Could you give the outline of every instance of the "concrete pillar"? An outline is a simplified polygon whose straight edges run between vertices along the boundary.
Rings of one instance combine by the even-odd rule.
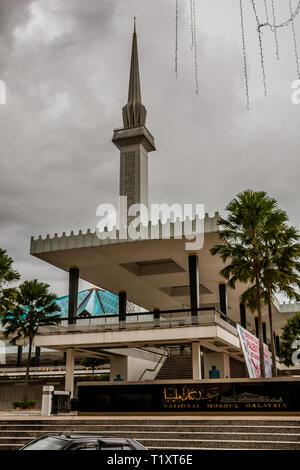
[[[122,291],[120,291],[119,294],[119,325],[121,329],[126,327],[126,313],[127,301],[127,297],[126,292]]]
[[[127,381],[128,379],[128,358],[127,356],[124,356],[120,357],[111,357],[110,364],[110,381]]]
[[[259,328],[258,321],[258,317],[255,317],[255,333],[257,338],[259,338]]]
[[[54,386],[43,386],[42,404],[41,415],[44,416],[49,416],[51,415],[52,407],[52,399],[54,390]]]
[[[267,338],[266,327],[266,323],[264,322],[262,323],[263,337],[263,341],[266,345],[267,343]]]
[[[230,378],[230,356],[226,353],[222,353],[223,358],[223,378]]]
[[[199,286],[199,281],[198,260],[198,256],[194,254],[193,255],[189,255],[188,259],[189,267],[189,274],[190,296],[190,305],[192,316],[192,323],[197,323],[198,313],[197,308],[199,308],[200,303]]]
[[[246,308],[244,304],[240,303],[240,323],[243,328],[247,329],[247,325],[246,312]]]
[[[154,327],[159,327],[160,325],[160,310],[158,308],[154,308],[153,313],[154,311]]]
[[[200,347],[200,343],[198,342],[193,342],[192,345],[192,365],[193,375],[193,379],[198,380],[202,378],[201,367],[201,356],[200,351],[201,353]]]
[[[76,267],[71,267],[69,270],[69,294],[68,315],[68,323],[71,324],[76,323],[77,309],[78,290],[79,274],[79,269]]]
[[[40,364],[40,349],[42,348],[38,347],[35,347],[35,355],[34,360],[34,364],[37,368]]]
[[[275,337],[275,347],[277,356],[280,357],[280,338],[277,334]]]
[[[230,378],[230,357],[227,353],[221,352],[205,352],[204,358],[204,362],[205,372],[204,374],[206,378],[216,379],[221,378]]]
[[[220,310],[223,314],[227,315],[228,306],[227,305],[227,296],[226,285],[224,281],[223,283],[219,283],[219,294],[220,306]]]
[[[66,354],[66,363],[65,384],[65,391],[67,391],[71,393],[71,398],[73,398],[74,392],[74,350],[72,349],[67,349]]]
[[[22,346],[18,346],[17,353],[17,367],[21,367],[22,365]]]

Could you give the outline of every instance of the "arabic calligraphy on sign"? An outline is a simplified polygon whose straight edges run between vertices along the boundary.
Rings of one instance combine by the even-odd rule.
[[[204,387],[184,386],[177,386],[175,387],[164,387],[163,392],[163,397],[165,401],[182,402],[188,401],[192,401],[211,400],[219,396],[218,387],[210,387],[206,390]]]

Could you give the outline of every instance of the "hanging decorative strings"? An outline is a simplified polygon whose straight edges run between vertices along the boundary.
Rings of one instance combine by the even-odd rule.
[[[278,29],[291,25],[293,37],[294,49],[297,74],[300,80],[300,65],[297,42],[296,32],[294,22],[295,19],[300,12],[300,2],[299,0],[297,6],[293,12],[292,0],[288,0],[289,8],[289,15],[288,19],[281,23],[277,24],[276,20],[275,1],[271,0],[272,19],[272,23],[270,23],[270,17],[268,4],[268,0],[262,0],[266,19],[264,23],[261,22],[259,17],[257,5],[257,0],[250,0],[254,14],[257,26],[259,48],[259,52],[263,83],[264,91],[264,95],[267,95],[267,83],[262,35],[263,28],[268,27],[274,34],[276,50],[276,56],[279,61],[279,42],[277,32]],[[249,85],[248,70],[246,52],[245,27],[243,2],[247,0],[239,0],[240,6],[240,17],[242,41],[243,57],[244,67],[245,87],[247,107],[249,109],[250,98],[249,95]]]
[[[176,0],[176,9],[175,28],[175,71],[176,79],[178,76],[178,0]]]
[[[191,14],[192,34],[192,47],[190,48],[194,49],[194,62],[195,80],[196,94],[198,95],[199,91],[198,76],[198,71],[197,50],[197,46],[196,25],[196,15],[195,0],[190,0],[191,4]]]
[[[195,83],[195,89],[197,96],[199,92],[198,71],[197,47],[196,21],[196,11],[195,0],[190,0],[190,18],[191,40],[191,49],[194,53],[194,61]],[[175,28],[175,71],[176,79],[178,76],[178,36],[179,14],[179,0],[176,0]]]
[[[268,0],[264,0],[264,4],[266,17],[266,21],[269,22],[268,8],[267,1]]]
[[[194,14],[194,5],[193,0],[190,0],[190,19],[191,37],[192,38],[191,45],[191,51],[193,48],[195,40],[194,33],[195,29]]]
[[[296,66],[297,73],[299,80],[300,78],[300,73],[299,58],[297,45],[297,41],[294,23],[294,19],[293,18],[291,22],[293,37],[294,47]],[[291,0],[289,0],[289,6],[291,17],[293,14],[292,9],[292,5]]]
[[[274,36],[275,40],[276,54],[277,60],[280,60],[279,49],[279,43],[277,33],[277,28],[274,28]],[[272,0],[271,3],[272,7],[272,11],[273,23],[275,26],[276,22],[276,14],[274,0]]]
[[[266,23],[259,24],[259,29],[261,29],[263,27],[267,26],[272,30],[288,26],[289,24],[293,22],[297,15],[299,14],[300,10],[300,0],[294,12],[293,13],[292,8],[291,6],[290,16],[287,20],[279,24],[271,24],[267,21]]]
[[[241,22],[242,40],[243,52],[244,70],[245,84],[245,88],[247,104],[247,108],[249,111],[250,107],[249,84],[248,79],[248,73],[246,49],[245,36],[244,18],[243,9],[243,0],[239,0],[240,4],[240,18]]]
[[[257,12],[255,0],[251,0],[253,9],[257,24],[258,35],[260,54],[260,58],[262,74],[264,93],[265,97],[267,94],[267,90],[266,77],[264,61],[264,54],[262,40],[261,26],[259,20],[258,14]]]
[[[244,14],[244,6],[246,1],[248,1],[253,11],[256,23],[256,28],[258,36],[259,56],[264,91],[264,95],[267,96],[267,78],[266,74],[263,41],[263,32],[266,27],[274,33],[275,49],[276,58],[280,60],[278,30],[285,27],[291,26],[293,41],[296,66],[297,75],[300,80],[300,62],[297,43],[297,39],[295,25],[295,20],[300,12],[300,0],[297,0],[297,6],[293,9],[292,0],[287,0],[289,8],[289,17],[281,23],[277,23],[275,4],[275,0],[239,0],[241,33],[242,39],[243,61],[243,67],[245,83],[245,88],[247,108],[250,109],[249,78],[246,45],[246,38]],[[199,94],[198,71],[197,48],[196,19],[196,0],[189,0],[191,40],[191,49],[194,54],[194,60],[195,82],[196,94]],[[178,76],[178,45],[179,23],[179,0],[176,0],[175,35],[175,71],[176,79]],[[261,9],[264,11],[264,22],[261,21],[260,14]]]

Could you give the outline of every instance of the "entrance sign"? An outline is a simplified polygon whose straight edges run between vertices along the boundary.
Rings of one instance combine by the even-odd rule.
[[[188,412],[192,413],[203,412],[207,413],[222,412],[226,413],[241,412],[281,412],[300,413],[300,378],[283,377],[268,379],[230,379],[177,381],[113,382],[78,382],[78,413],[97,413],[118,412],[128,414],[128,412],[139,413],[151,412],[158,413],[170,412],[175,413]]]
[[[261,373],[259,351],[259,341],[257,337],[242,327],[237,323],[237,329],[242,349],[245,359],[250,379],[251,378],[261,378]],[[264,343],[264,357],[266,377],[272,377],[272,361],[270,352],[268,346]]]

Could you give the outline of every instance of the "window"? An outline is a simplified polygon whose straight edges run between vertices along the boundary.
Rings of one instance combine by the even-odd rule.
[[[83,442],[74,444],[68,449],[71,450],[81,450],[86,451],[93,450],[97,450],[97,443],[96,441],[92,441],[90,442]]]
[[[99,445],[99,450],[131,450],[133,449],[130,445],[126,443],[114,442],[101,442],[100,440]]]
[[[66,446],[66,442],[65,440],[53,437],[46,437],[39,439],[30,443],[23,449],[21,450],[61,450]]]

